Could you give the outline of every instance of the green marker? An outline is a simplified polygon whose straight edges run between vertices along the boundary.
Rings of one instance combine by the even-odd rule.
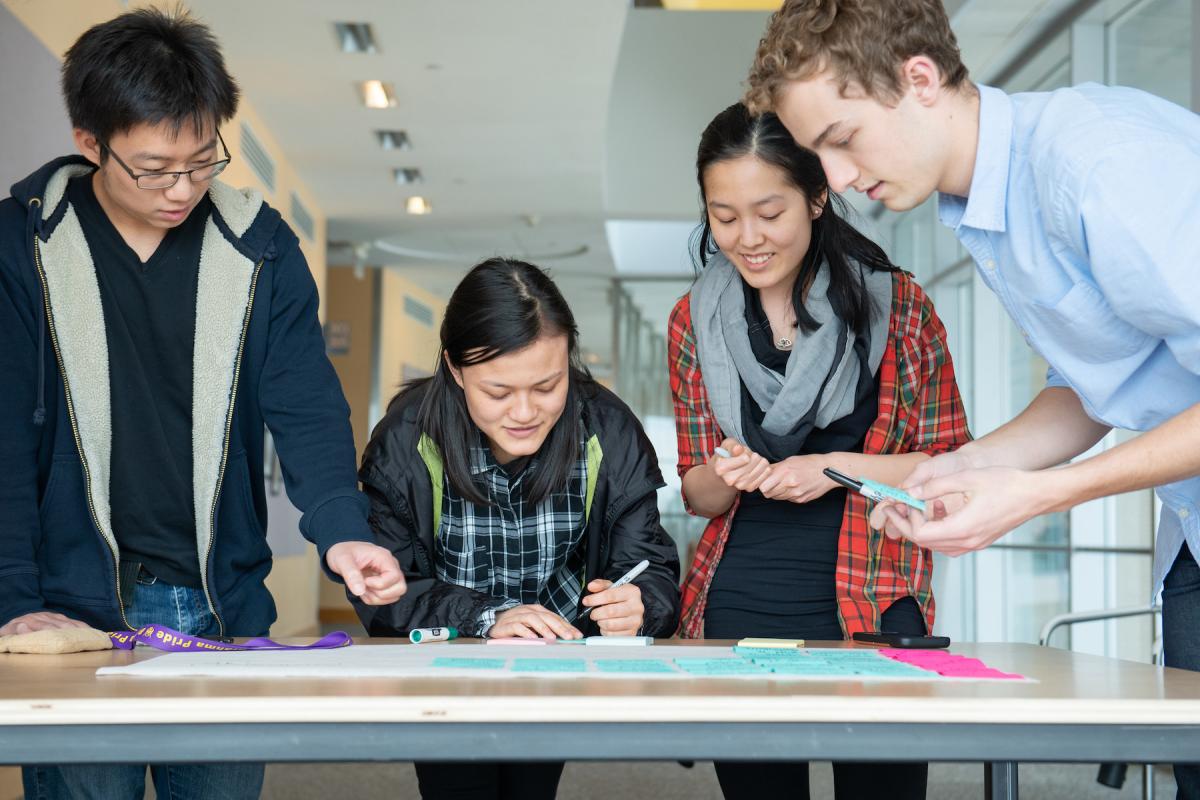
[[[450,627],[415,629],[410,632],[409,637],[411,643],[418,643],[448,641],[457,638],[459,634],[456,628]]]

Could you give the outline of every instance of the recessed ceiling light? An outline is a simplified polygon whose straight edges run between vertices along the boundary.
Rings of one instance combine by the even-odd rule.
[[[406,151],[412,149],[412,145],[410,140],[406,131],[402,130],[377,130],[375,133],[381,148],[385,150],[399,150]]]
[[[408,214],[417,215],[425,215],[431,213],[432,208],[428,200],[421,196],[410,196],[406,202],[406,210]]]
[[[377,80],[370,80],[360,83],[360,89],[363,101],[368,108],[383,109],[395,107],[397,103],[394,88],[390,83]]]
[[[334,26],[340,48],[344,53],[374,53],[378,52],[371,27],[368,23],[354,22],[335,22]]]
[[[416,184],[423,182],[423,177],[421,171],[416,168],[402,168],[394,168],[394,179],[397,184],[402,185]]]

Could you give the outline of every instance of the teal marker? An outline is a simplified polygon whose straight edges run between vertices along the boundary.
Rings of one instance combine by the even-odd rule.
[[[926,503],[895,487],[865,478],[856,480],[831,468],[826,468],[822,472],[833,481],[857,492],[864,496],[876,501],[889,500],[905,504],[923,513],[926,513]]]
[[[439,628],[415,629],[410,632],[409,637],[411,643],[422,643],[444,641],[448,641],[457,638],[459,634],[456,628],[450,627],[443,627]]]

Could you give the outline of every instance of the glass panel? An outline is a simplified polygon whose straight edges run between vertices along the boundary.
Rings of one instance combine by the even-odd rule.
[[[1009,93],[1029,91],[1046,91],[1070,85],[1070,54],[1071,43],[1069,31],[1065,30],[1019,68],[1002,88]]]
[[[1037,643],[1043,624],[1052,617],[1066,612],[1069,607],[1070,580],[1068,554],[1064,551],[1034,551],[1018,549],[1003,549],[1001,560],[1005,601],[1003,627],[1006,641]]]
[[[1045,360],[1028,346],[1020,330],[1014,325],[1010,325],[1010,369],[1011,383],[1010,406],[1014,416],[1026,408],[1029,404],[1045,387],[1045,379],[1048,366]],[[1002,540],[1007,544],[1044,545],[1067,545],[1069,541],[1069,512],[1060,512],[1035,518],[1016,529]]]
[[[1149,554],[1075,553],[1072,557],[1072,608],[1083,611],[1149,606],[1151,590],[1152,558]],[[1146,615],[1115,620],[1081,623],[1072,627],[1069,634],[1056,633],[1053,642],[1056,646],[1066,646],[1068,640],[1072,650],[1143,662],[1150,662],[1156,631],[1153,616]]]
[[[934,633],[950,637],[953,642],[976,641],[975,608],[975,576],[976,554],[968,554],[958,557],[950,557],[934,553],[933,587],[936,609]]]
[[[1110,83],[1140,88],[1185,107],[1190,107],[1191,99],[1193,0],[1151,0],[1138,4],[1109,24]]]
[[[973,357],[972,342],[974,293],[973,266],[965,265],[935,285],[930,291],[938,315],[947,331],[947,339],[954,367],[956,381],[966,409],[969,425],[974,413],[973,390]]]

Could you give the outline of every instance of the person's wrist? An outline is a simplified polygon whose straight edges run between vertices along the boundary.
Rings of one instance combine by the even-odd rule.
[[[1035,502],[1039,514],[1053,513],[1067,510],[1083,502],[1103,496],[1104,492],[1095,491],[1096,481],[1089,473],[1089,463],[1083,463],[1043,470],[1033,470],[1025,472],[1035,493]]]
[[[963,445],[954,452],[967,463],[967,468],[974,469],[980,469],[993,465],[987,455],[987,448],[976,441],[972,441]]]

